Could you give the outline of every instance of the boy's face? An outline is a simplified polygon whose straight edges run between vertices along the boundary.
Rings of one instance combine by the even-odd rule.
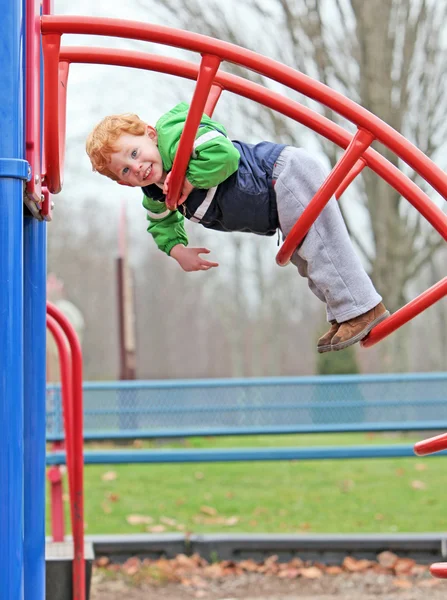
[[[138,135],[124,134],[120,136],[116,143],[116,150],[110,157],[110,170],[118,177],[120,181],[130,186],[137,187],[143,187],[151,184],[163,182],[165,177],[162,161],[157,145],[157,135],[155,129],[149,126],[145,135]]]

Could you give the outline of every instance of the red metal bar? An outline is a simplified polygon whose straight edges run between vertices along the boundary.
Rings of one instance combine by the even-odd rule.
[[[79,340],[74,329],[68,320],[59,309],[50,303],[47,303],[47,314],[55,319],[64,332],[71,350],[72,366],[72,404],[73,410],[71,414],[73,434],[73,493],[74,521],[72,529],[74,549],[73,572],[73,600],[85,600],[86,581],[85,576],[84,529],[83,469],[83,413],[82,390],[82,354]]]
[[[203,115],[208,96],[216,74],[221,62],[218,57],[210,55],[203,55],[195,89],[185,124],[173,164],[169,186],[168,193],[166,197],[166,206],[173,211],[177,206],[180,197],[187,168],[190,159],[197,130]]]
[[[338,200],[350,184],[362,171],[367,165],[366,159],[360,158],[353,167],[337,189],[335,193],[336,200]]]
[[[223,89],[220,85],[215,84],[211,86],[211,87],[205,107],[204,112],[207,116],[212,117],[214,111]]]
[[[42,195],[42,199],[41,214],[44,220],[48,221],[52,221],[52,202],[50,194],[46,186],[41,188]]]
[[[277,254],[276,261],[278,265],[284,266],[289,262],[291,257],[308,232],[310,228],[322,211],[335,192],[338,187],[348,174],[359,158],[371,144],[375,137],[370,132],[359,129],[346,150],[344,154],[335,166],[291,230]]]
[[[51,524],[52,538],[54,542],[63,542],[65,535],[64,513],[63,500],[63,494],[62,475],[59,465],[54,465],[47,471],[47,477],[50,483],[50,498],[51,520]]]
[[[43,182],[50,192],[55,194],[60,192],[62,188],[65,153],[65,131],[66,99],[68,68],[68,63],[59,62],[60,43],[61,39],[60,33],[42,36],[42,47],[45,64],[44,75],[44,162],[43,167],[44,173]]]
[[[378,324],[365,339],[361,341],[361,345],[367,348],[377,343],[396,330],[404,324],[425,310],[430,306],[447,295],[447,277],[444,278],[401,308],[390,316],[383,322]]]
[[[376,116],[335,90],[295,70],[269,58],[230,43],[199,34],[141,22],[107,18],[51,15],[41,17],[41,30],[44,36],[55,33],[86,34],[128,38],[154,42],[212,55],[255,71],[287,86],[325,105],[354,123],[360,128],[371,132],[376,138],[406,162],[438,191],[443,197],[447,199],[447,175],[426,156],[403,136]]]
[[[422,456],[431,454],[447,449],[447,434],[446,433],[436,436],[417,442],[414,447],[414,451],[416,455]]]
[[[277,93],[237,76],[220,71],[216,74],[215,83],[226,90],[262,104],[278,112],[303,124],[343,148],[347,148],[352,139],[352,135],[337,124],[297,102],[283,97]],[[195,64],[171,58],[150,55],[140,52],[104,48],[62,47],[60,56],[63,61],[82,63],[106,64],[157,71],[190,79],[197,79],[198,68]],[[363,157],[368,166],[409,201],[440,234],[447,241],[447,216],[441,210],[417,185],[375,150],[368,148]]]
[[[74,479],[74,459],[73,426],[73,390],[71,360],[71,356],[64,333],[59,324],[52,316],[47,315],[47,327],[51,333],[56,343],[58,352],[61,378],[61,388],[65,437],[66,443],[67,465],[69,488],[70,504],[71,526],[73,532],[75,516],[74,493],[74,489],[73,485]]]
[[[25,127],[26,145],[26,153],[25,157],[31,168],[31,178],[26,184],[26,193],[34,202],[40,204],[41,200],[41,167],[40,144],[40,23],[40,0],[26,0],[26,71],[25,75],[26,111]]]
[[[431,575],[437,578],[446,579],[447,579],[447,563],[435,563],[430,566],[430,571]]]

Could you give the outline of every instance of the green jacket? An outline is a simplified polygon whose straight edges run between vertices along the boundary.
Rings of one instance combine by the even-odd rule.
[[[238,169],[240,155],[238,151],[226,135],[225,128],[204,114],[196,136],[196,140],[205,135],[210,134],[202,144],[198,144],[189,162],[186,173],[186,177],[195,188],[208,189],[218,185],[225,180]],[[170,211],[166,206],[165,202],[160,201],[162,194],[160,189],[157,200],[144,194],[143,205],[147,211],[147,217],[149,224],[147,230],[153,237],[159,249],[169,255],[173,247],[178,244],[188,245],[188,240],[184,227],[184,216],[178,210]],[[164,171],[169,172],[172,168],[174,159],[186,119],[189,107],[187,103],[180,103],[158,120],[156,124],[158,148],[162,159]],[[217,132],[225,134],[213,137],[211,132]]]

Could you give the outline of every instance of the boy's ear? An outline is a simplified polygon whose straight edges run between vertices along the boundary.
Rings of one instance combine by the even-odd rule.
[[[155,143],[157,143],[157,132],[155,128],[149,125],[147,125],[147,133],[151,140]]]

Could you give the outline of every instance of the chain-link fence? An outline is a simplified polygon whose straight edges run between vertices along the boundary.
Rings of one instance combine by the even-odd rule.
[[[301,431],[327,431],[343,427],[347,430],[380,429],[445,428],[447,423],[447,373],[430,374],[425,374],[249,379],[162,381],[145,381],[85,382],[84,387],[84,429],[86,437],[150,437],[188,434],[259,433]],[[51,384],[47,390],[47,434],[49,439],[62,438],[63,426],[60,386]]]

